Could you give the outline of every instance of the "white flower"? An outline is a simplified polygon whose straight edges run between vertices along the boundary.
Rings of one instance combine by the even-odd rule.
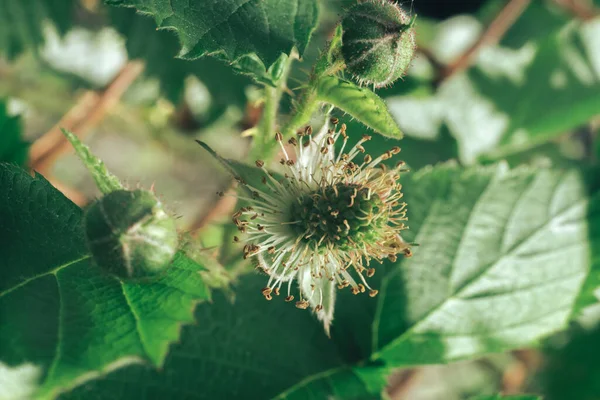
[[[366,279],[376,273],[372,261],[382,262],[385,257],[395,261],[398,252],[410,257],[410,245],[401,238],[400,231],[405,229],[406,211],[399,180],[404,163],[400,161],[394,169],[386,168],[381,162],[399,153],[400,149],[395,147],[374,159],[366,154],[362,144],[371,138],[366,135],[345,154],[344,150],[348,139],[344,123],[338,130],[335,117],[332,130],[327,123],[317,135],[313,135],[310,127],[288,142],[296,151],[291,156],[283,145],[281,133],[275,135],[285,157],[281,161],[285,169],[284,176],[278,177],[267,171],[263,161],[256,161],[256,165],[264,170],[261,187],[256,187],[238,179],[248,190],[249,197],[239,196],[252,205],[242,208],[234,214],[233,221],[245,235],[244,257],[255,257],[257,268],[270,276],[262,293],[268,301],[274,295],[279,295],[283,284],[287,283],[287,301],[293,301],[292,282],[297,279],[300,291],[296,307],[305,309],[311,306],[323,323],[327,334],[333,317],[336,290],[348,287],[355,294],[368,291],[371,297],[378,293],[369,286]],[[335,156],[335,145],[338,140],[343,140],[340,153]]]

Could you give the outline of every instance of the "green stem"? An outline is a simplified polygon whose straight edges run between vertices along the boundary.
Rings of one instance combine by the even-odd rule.
[[[265,86],[264,91],[264,103],[262,115],[257,127],[258,129],[250,156],[250,160],[265,159],[270,159],[270,148],[275,139],[276,124],[280,101],[287,84],[287,80],[291,65],[295,57],[291,56],[287,60],[282,74],[276,86],[277,87]]]

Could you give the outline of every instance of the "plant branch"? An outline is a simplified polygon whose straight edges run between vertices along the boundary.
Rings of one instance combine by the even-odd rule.
[[[74,132],[80,137],[99,123],[110,109],[116,105],[123,94],[135,79],[140,75],[144,68],[144,64],[138,61],[132,61],[125,65],[109,85],[100,93],[93,91],[87,91],[81,96],[75,106],[68,111],[55,126],[34,142],[30,148],[29,157],[29,164],[31,169],[46,174],[58,157],[69,150],[69,144],[59,128],[64,128]]]
[[[275,87],[265,86],[263,91],[265,92],[263,109],[261,118],[258,124],[258,130],[250,154],[250,158],[254,160],[259,159],[270,159],[271,144],[274,140],[279,106],[282,96],[287,87],[287,81],[290,69],[296,53],[292,52],[286,61],[283,72]]]
[[[594,18],[600,15],[600,10],[592,4],[586,4],[579,0],[553,0],[557,5],[567,10],[571,13],[576,17],[582,20],[586,21]]]
[[[531,0],[510,0],[494,19],[488,27],[475,43],[454,62],[441,71],[440,80],[444,80],[457,73],[466,69],[471,65],[479,51],[483,47],[498,43],[508,30],[522,14],[531,2]]]

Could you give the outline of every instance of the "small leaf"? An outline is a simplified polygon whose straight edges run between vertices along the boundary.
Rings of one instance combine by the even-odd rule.
[[[373,92],[365,87],[360,87],[349,81],[333,76],[324,76],[319,78],[317,85],[317,96],[320,101],[326,102],[334,105],[355,118],[368,127],[385,136],[398,139],[402,137],[402,133],[390,113],[384,101]]]
[[[248,185],[255,188],[259,188],[262,190],[269,190],[267,185],[266,187],[261,178],[266,177],[266,173],[260,168],[248,165],[235,160],[226,159],[217,154],[212,148],[202,141],[197,140],[198,144],[207,151],[227,169],[235,179],[240,179]],[[270,172],[275,179],[280,180],[284,178],[276,173]],[[252,191],[247,186],[243,185],[240,187]]]
[[[54,188],[41,176],[31,177],[23,169],[6,164],[0,164],[0,276],[0,314],[3,320],[0,329],[0,361],[12,367],[28,362],[45,372],[34,399],[52,398],[61,392],[123,365],[147,361],[156,366],[162,365],[170,344],[178,339],[181,324],[194,322],[193,311],[195,303],[209,298],[208,290],[199,274],[203,267],[179,252],[165,275],[152,282],[124,282],[105,273],[93,263],[86,247],[82,225],[82,211]]]
[[[65,129],[61,129],[66,138],[67,138],[74,148],[76,152],[92,176],[98,188],[104,195],[115,191],[124,189],[123,186],[116,176],[115,176],[108,171],[103,161],[91,153],[89,148],[81,142],[77,136]]]
[[[9,116],[5,101],[0,101],[0,161],[15,163],[22,166],[27,160],[27,152],[29,145],[21,139],[22,131],[21,120],[19,116]]]
[[[106,4],[136,8],[139,12],[153,16],[159,28],[173,30],[177,33],[182,45],[180,58],[193,59],[207,55],[216,55],[230,62],[234,62],[249,54],[255,54],[266,67],[271,66],[284,53],[289,55],[295,45],[302,56],[318,19],[318,5],[316,0],[277,0],[242,2],[235,0],[222,0],[216,3],[210,2],[175,2],[167,0],[156,0],[151,2],[139,0],[105,0]]]

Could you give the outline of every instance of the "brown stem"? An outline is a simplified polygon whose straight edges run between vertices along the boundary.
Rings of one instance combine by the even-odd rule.
[[[406,370],[402,370],[392,374],[389,379],[389,383],[386,391],[389,396],[390,400],[402,400],[406,398],[406,396],[420,374],[420,369],[408,369]]]
[[[68,142],[59,129],[64,128],[72,131],[80,137],[99,123],[110,109],[116,105],[123,94],[135,79],[140,75],[144,68],[144,64],[138,61],[131,61],[123,67],[119,73],[113,80],[102,92],[86,91],[80,98],[76,105],[67,112],[60,121],[41,137],[34,142],[30,148],[29,157],[30,168],[43,174],[47,173],[58,157],[69,149]]]
[[[442,70],[440,79],[443,80],[455,74],[464,70],[470,66],[481,48],[490,45],[497,44],[504,35],[530,4],[531,0],[510,0],[490,24],[486,30],[474,44],[454,62]]]
[[[582,20],[586,21],[594,18],[600,15],[600,10],[592,4],[588,3],[587,4],[582,1],[578,0],[554,0],[555,3],[561,7],[567,10],[576,17]]]

